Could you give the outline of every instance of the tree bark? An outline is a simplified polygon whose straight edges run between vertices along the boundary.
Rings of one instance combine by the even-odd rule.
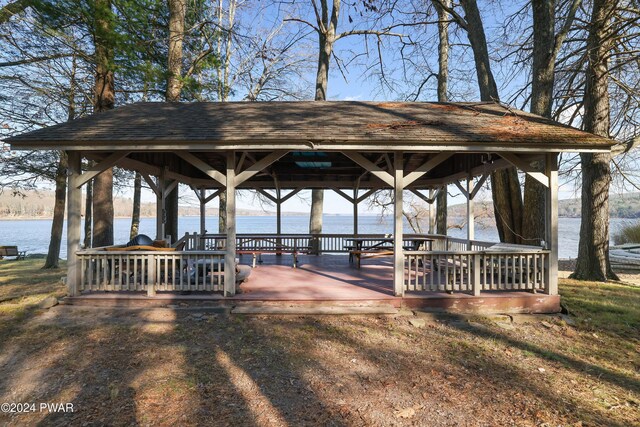
[[[168,0],[169,12],[168,70],[167,77],[166,102],[179,102],[183,85],[182,76],[183,47],[186,10],[186,0]],[[179,186],[176,186],[174,190],[166,196],[165,203],[166,220],[165,227],[165,236],[171,236],[173,242],[177,241],[179,232],[178,226],[179,212]]]
[[[576,268],[571,278],[582,280],[602,281],[619,279],[612,270],[609,258],[609,190],[611,179],[610,165],[611,157],[610,153],[582,153],[581,158],[582,184],[582,214],[580,236]],[[610,118],[610,109],[608,87],[609,72],[608,67],[608,56],[612,48],[610,23],[616,3],[606,0],[594,0],[591,20],[587,42],[588,62],[585,79],[586,79],[584,102],[584,129],[589,132],[609,138]]]
[[[333,0],[331,12],[329,12],[328,0],[321,0],[320,5],[321,11],[316,11],[319,19],[317,23],[319,31],[318,34],[318,65],[317,69],[315,99],[317,101],[325,101],[327,97],[328,76],[331,57],[336,35],[336,32],[340,10],[340,0]],[[310,234],[320,234],[322,231],[322,218],[323,208],[324,190],[320,189],[312,189],[312,195],[309,230]]]
[[[310,234],[320,234],[322,230],[322,225],[323,203],[324,192],[321,190],[312,190],[312,200],[311,209],[310,222],[309,226]],[[319,245],[320,243],[319,239],[314,239],[312,242],[312,253],[319,254],[320,249]]]
[[[517,243],[521,242],[523,206],[521,190],[516,169],[511,167],[506,169],[496,171],[491,174],[491,185],[497,229],[502,242]],[[462,0],[461,4],[465,13],[466,29],[473,52],[480,93],[482,101],[499,101],[498,89],[492,72],[482,20],[475,0]]]
[[[111,7],[111,0],[95,0],[95,20],[94,37],[96,70],[94,90],[94,113],[100,113],[114,108],[115,100],[113,65],[114,56],[113,43],[113,25]],[[94,178],[93,189],[93,212],[94,216],[93,227],[93,243],[94,247],[113,245],[114,240],[113,231],[113,169],[103,172]]]
[[[533,14],[533,56],[531,102],[530,111],[544,117],[551,118],[552,112],[555,63],[555,0],[532,0]],[[540,245],[545,235],[545,198],[546,188],[536,180],[527,175],[525,178],[523,222],[522,228],[523,244]],[[535,165],[540,172],[544,172],[544,164]]]
[[[51,232],[51,237],[49,245],[48,254],[43,269],[55,269],[59,268],[59,260],[64,221],[66,199],[67,179],[67,171],[68,165],[66,152],[60,150],[59,155],[59,163],[56,174],[55,204]]]
[[[108,169],[96,177],[93,184],[93,247],[97,247],[110,246],[114,244],[113,221],[114,217],[113,202],[113,169]]]
[[[182,70],[183,50],[184,30],[186,10],[186,0],[168,0],[169,12],[169,29],[167,82],[166,97],[166,102],[179,102],[183,85],[182,80]]]
[[[59,262],[65,211],[67,187],[67,177],[68,159],[66,151],[59,151],[59,162],[56,174],[55,183],[56,181],[54,212],[52,221],[51,236],[47,257],[43,269],[59,268]],[[75,55],[72,60],[71,72],[69,78],[70,83],[67,95],[67,121],[71,121],[75,118],[76,106],[75,102],[76,88],[76,74],[77,64]]]
[[[166,214],[165,231],[165,236],[171,236],[171,242],[173,243],[177,241],[179,237],[178,221],[179,219],[179,194],[178,185],[176,185],[172,192],[165,197],[165,210]]]
[[[222,234],[226,234],[226,192],[222,191],[219,196],[219,211],[218,232]]]
[[[134,195],[133,199],[132,220],[130,231],[130,239],[132,239],[139,234],[141,200],[142,178],[139,172],[136,172],[134,180]]]
[[[442,5],[436,1],[432,1],[438,13],[438,33],[439,37],[438,52],[438,62],[439,66],[437,92],[438,102],[448,102],[448,81],[449,73],[448,69],[449,55],[449,36],[448,31],[450,15],[445,9],[451,7],[451,0],[442,0]],[[446,235],[448,231],[447,223],[448,209],[448,197],[447,188],[445,185],[436,197],[436,230],[437,234]]]

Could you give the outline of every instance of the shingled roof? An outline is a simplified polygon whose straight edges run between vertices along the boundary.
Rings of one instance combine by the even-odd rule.
[[[349,101],[313,102],[139,103],[126,105],[113,110],[16,136],[7,140],[15,149],[36,148],[97,150],[116,149],[158,150],[181,149],[260,149],[273,148],[360,149],[459,150],[463,146],[466,150],[481,151],[505,148],[533,151],[607,151],[613,141],[525,112],[511,109],[496,103],[455,103],[353,102]]]

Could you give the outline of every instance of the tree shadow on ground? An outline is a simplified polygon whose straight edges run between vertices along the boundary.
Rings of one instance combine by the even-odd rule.
[[[36,326],[24,321],[3,346],[3,352],[12,351],[12,363],[0,369],[7,377],[0,386],[0,396],[8,396],[20,377],[40,390],[23,393],[22,398],[52,402],[73,401],[77,412],[11,417],[10,422],[34,421],[43,425],[144,424],[209,425],[337,425],[408,424],[419,419],[434,425],[481,423],[500,425],[512,423],[566,422],[587,419],[598,424],[625,425],[599,412],[575,396],[569,396],[539,378],[532,378],[526,368],[497,355],[488,342],[517,348],[581,374],[586,373],[636,394],[638,381],[476,324],[440,323],[431,328],[416,329],[404,318],[377,316],[358,317],[244,316],[164,309],[147,311],[101,309],[41,320]]]

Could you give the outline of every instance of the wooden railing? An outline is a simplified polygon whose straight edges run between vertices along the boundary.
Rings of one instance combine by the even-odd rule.
[[[345,248],[349,243],[348,239],[353,238],[353,234],[324,233],[317,235],[311,235],[299,233],[294,233],[284,234],[279,238],[277,234],[269,233],[264,233],[260,234],[237,234],[236,241],[236,247],[240,246],[247,240],[253,239],[257,237],[267,237],[273,240],[278,239],[279,244],[286,246],[293,246],[293,239],[308,236],[312,239],[320,240],[319,245],[320,254],[325,253],[347,253],[350,251]],[[174,246],[184,243],[184,250],[223,250],[226,245],[226,235],[222,234],[211,234],[199,235],[196,233],[186,233]],[[405,234],[405,246],[411,244],[411,237],[429,237],[434,239],[433,244],[433,250],[451,250],[449,241],[455,239],[440,235],[427,235]],[[375,244],[377,239],[387,236],[383,234],[358,234],[358,238],[371,238],[371,244]],[[464,240],[464,247],[459,250],[466,250],[466,240]],[[277,245],[273,243],[274,249]],[[364,245],[368,244],[365,240]]]
[[[469,247],[469,243],[467,239],[451,237],[447,236],[440,236],[445,238],[446,244],[446,248],[438,249],[445,251],[481,251],[494,245],[495,245],[495,242],[483,241],[475,240],[471,240],[471,247]]]
[[[80,291],[146,291],[151,295],[158,291],[223,291],[224,281],[224,252],[220,251],[110,251],[93,249],[78,251],[77,254],[81,270]]]
[[[521,291],[544,291],[547,285],[545,271],[548,261],[549,251],[543,250],[530,250],[526,251],[501,252],[465,251],[404,251],[405,264],[404,281],[406,291],[463,292],[471,292],[476,296],[482,291],[498,290]]]

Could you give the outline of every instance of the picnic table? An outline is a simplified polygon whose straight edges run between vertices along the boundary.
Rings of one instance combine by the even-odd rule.
[[[262,263],[262,255],[271,253],[276,254],[280,254],[287,253],[293,255],[293,268],[297,268],[298,258],[298,254],[307,254],[311,252],[310,245],[313,235],[284,235],[244,235],[237,241],[236,253],[240,255],[245,254],[252,254],[252,266],[256,268],[256,261]]]
[[[344,239],[349,243],[343,247],[349,251],[349,261],[352,262],[355,256],[359,269],[362,258],[370,258],[384,256],[393,255],[393,236],[386,236],[384,237],[356,237]],[[408,244],[403,244],[403,250],[432,250],[433,238],[421,236],[410,236],[405,238],[403,242],[408,242]]]

